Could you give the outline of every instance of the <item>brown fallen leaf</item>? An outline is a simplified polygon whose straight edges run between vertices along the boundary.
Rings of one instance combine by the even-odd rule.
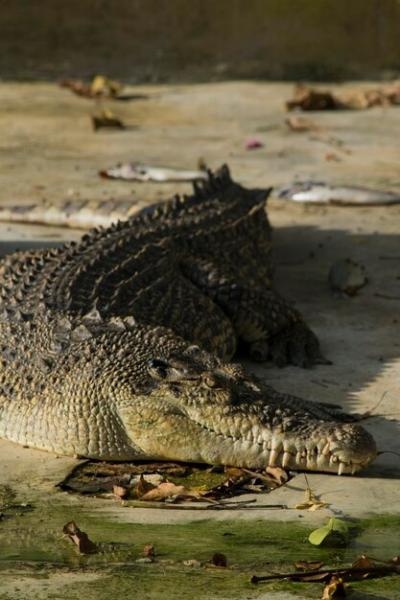
[[[332,600],[338,598],[342,598],[346,596],[346,593],[343,581],[342,579],[333,575],[330,581],[325,585],[321,599],[322,600]]]
[[[293,508],[300,510],[304,510],[315,511],[326,507],[330,504],[320,501],[319,499],[314,493],[310,487],[308,481],[307,476],[304,474],[306,484],[305,497],[304,501],[298,504]]]
[[[374,107],[386,107],[400,104],[400,82],[395,82],[388,85],[384,85],[374,89],[364,89],[347,92],[334,93],[329,91],[316,89],[303,85],[297,85],[295,88],[293,98],[285,103],[288,111],[299,109],[306,111],[344,109],[362,110]]]
[[[214,566],[219,567],[227,567],[227,559],[225,555],[221,553],[215,553],[212,557],[211,562]]]
[[[162,483],[155,488],[148,491],[141,496],[141,500],[146,501],[161,501],[173,498],[177,499],[192,498],[200,499],[204,493],[196,490],[189,489],[182,485],[178,485],[167,481]]]
[[[298,570],[304,571],[308,571],[319,570],[325,564],[321,561],[303,561],[301,560],[294,563],[295,568]]]
[[[268,466],[265,468],[265,472],[269,475],[280,485],[287,482],[289,478],[289,477],[286,471],[280,467],[276,467]]]
[[[144,547],[143,553],[145,557],[149,558],[154,559],[155,555],[155,549],[153,545],[151,544],[146,544]]]
[[[320,501],[310,488],[305,491],[305,500],[301,503],[295,505],[295,509],[304,510],[315,511],[328,506],[330,504]]]
[[[114,485],[113,488],[113,493],[116,498],[123,499],[127,497],[129,493],[129,488],[126,487],[121,485]]]
[[[96,131],[101,128],[108,128],[125,129],[125,125],[122,120],[109,110],[108,109],[104,109],[97,114],[91,116],[93,129]]]
[[[288,111],[296,109],[300,109],[304,111],[331,110],[342,108],[337,98],[330,92],[317,90],[304,85],[296,85],[294,91],[294,95],[293,99],[286,102],[286,107]]]
[[[331,152],[325,154],[325,160],[330,161],[339,162],[342,160],[336,153]]]
[[[224,472],[228,477],[230,479],[238,479],[243,478],[245,474],[245,470],[237,467],[233,467],[227,466],[229,467],[225,467]]]
[[[91,97],[90,85],[86,84],[80,80],[74,80],[66,79],[59,82],[60,87],[68,88],[74,93],[79,96],[87,97]]]
[[[353,568],[358,568],[367,569],[373,567],[373,563],[369,557],[365,555],[361,555],[357,560],[353,562],[352,567]]]
[[[199,560],[195,559],[190,559],[183,561],[183,565],[189,567],[193,567],[197,568],[201,567],[202,563]]]
[[[88,535],[85,532],[81,531],[74,521],[69,521],[63,528],[63,533],[68,536],[71,540],[77,547],[81,554],[89,554],[97,552],[97,545],[89,539]]]
[[[95,76],[90,85],[90,91],[94,97],[114,97],[118,95],[121,91],[123,86],[120,82],[113,80],[101,75]]]
[[[137,498],[141,498],[147,493],[152,490],[156,489],[157,487],[145,479],[144,475],[140,474],[139,480],[135,488],[134,489],[134,494]]]
[[[315,131],[320,129],[314,122],[309,119],[300,116],[294,115],[290,115],[284,120],[289,129],[294,132],[302,132]]]
[[[60,81],[60,86],[70,89],[74,93],[79,96],[87,98],[116,98],[120,93],[123,86],[118,82],[101,75],[96,75],[90,84],[86,83],[81,80],[77,80],[69,79]]]

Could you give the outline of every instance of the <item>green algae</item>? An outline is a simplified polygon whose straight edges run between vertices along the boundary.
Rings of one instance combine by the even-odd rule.
[[[149,600],[187,597],[202,600],[208,598],[256,598],[274,592],[289,592],[304,598],[320,598],[322,585],[285,582],[276,582],[254,586],[250,582],[250,575],[292,571],[294,562],[300,560],[320,560],[331,567],[350,563],[362,553],[385,560],[400,553],[400,517],[380,516],[355,521],[355,534],[345,548],[330,548],[314,547],[306,540],[313,527],[294,522],[278,522],[265,519],[207,520],[175,524],[147,524],[116,521],[106,514],[100,515],[79,504],[73,505],[56,504],[49,503],[29,513],[17,513],[0,523],[0,593],[0,600],[19,600],[17,581],[25,581],[24,585],[36,584],[29,594],[31,598],[106,600],[114,597],[138,595]],[[393,577],[379,580],[353,583],[351,587],[366,598],[400,599],[400,587],[398,578]],[[86,556],[79,555],[74,545],[62,533],[63,524],[72,519],[98,544],[98,553]],[[224,553],[228,560],[228,569],[211,567],[210,560],[215,552]],[[152,563],[142,561],[145,544],[154,544],[157,559]]]

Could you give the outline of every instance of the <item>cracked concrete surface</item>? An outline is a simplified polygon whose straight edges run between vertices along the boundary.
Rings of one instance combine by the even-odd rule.
[[[149,98],[123,103],[105,102],[132,127],[124,131],[92,131],[89,117],[96,105],[52,84],[0,84],[1,111],[0,116],[0,203],[47,200],[58,202],[65,198],[128,198],[140,205],[190,190],[186,184],[147,184],[100,180],[96,171],[120,161],[136,160],[156,164],[193,168],[200,156],[213,168],[227,161],[236,180],[257,187],[285,184],[298,177],[400,190],[398,129],[400,124],[400,108],[376,108],[365,111],[339,111],[306,115],[320,127],[317,133],[293,133],[285,125],[284,100],[291,96],[291,85],[283,84],[233,82],[187,86],[141,86],[128,90]],[[375,435],[380,449],[400,453],[399,428],[399,397],[400,345],[399,339],[400,275],[399,227],[400,206],[366,208],[299,206],[272,198],[268,209],[273,226],[277,269],[277,286],[285,296],[295,301],[320,338],[324,352],[334,364],[304,371],[293,367],[280,370],[269,365],[259,367],[248,365],[278,389],[316,400],[341,404],[347,411],[366,412],[385,396],[376,412],[387,416],[368,419],[364,425]],[[318,474],[309,476],[310,485],[331,508],[354,517],[372,513],[399,513],[400,456],[384,453],[359,477],[340,477]],[[37,500],[50,494],[73,504],[78,501],[53,489],[76,461],[20,447],[2,440],[0,444],[0,483],[10,483],[22,501],[24,496]],[[1,224],[1,252],[56,243],[81,236],[81,232],[48,227]],[[326,278],[330,267],[337,259],[349,257],[365,265],[370,283],[354,298],[336,298],[330,292]],[[154,522],[204,519],[202,512],[132,510],[92,500],[85,505],[112,514],[113,518]],[[301,474],[267,498],[258,496],[257,502],[282,502],[292,507],[302,499],[306,482]],[[240,518],[298,519],[298,511],[253,511],[240,514]],[[245,142],[253,136],[265,145],[257,150],[245,151]],[[325,519],[327,510],[303,515],[312,521]],[[218,519],[234,516],[227,511],[210,517]],[[341,88],[359,87],[350,83]]]

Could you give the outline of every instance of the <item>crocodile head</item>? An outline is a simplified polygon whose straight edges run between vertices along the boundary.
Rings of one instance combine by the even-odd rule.
[[[376,456],[376,443],[367,431],[357,424],[344,421],[337,411],[319,404],[282,394],[262,385],[246,373],[240,365],[226,363],[194,346],[180,343],[178,347],[167,350],[169,343],[154,345],[148,340],[146,353],[141,357],[141,384],[136,377],[134,390],[127,384],[117,403],[119,412],[129,437],[145,456],[151,458],[260,468],[268,465],[300,470],[353,474],[368,465]]]

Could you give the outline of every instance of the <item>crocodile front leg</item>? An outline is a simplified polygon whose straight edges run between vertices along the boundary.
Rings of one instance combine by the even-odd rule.
[[[309,367],[315,364],[330,364],[322,355],[317,337],[304,321],[300,313],[276,292],[266,285],[266,289],[246,286],[239,274],[237,278],[230,272],[224,272],[212,262],[194,257],[186,258],[182,267],[185,275],[220,307],[230,319],[240,341],[244,343],[252,359],[259,361],[271,360],[278,366],[282,367],[288,364],[304,367]]]

